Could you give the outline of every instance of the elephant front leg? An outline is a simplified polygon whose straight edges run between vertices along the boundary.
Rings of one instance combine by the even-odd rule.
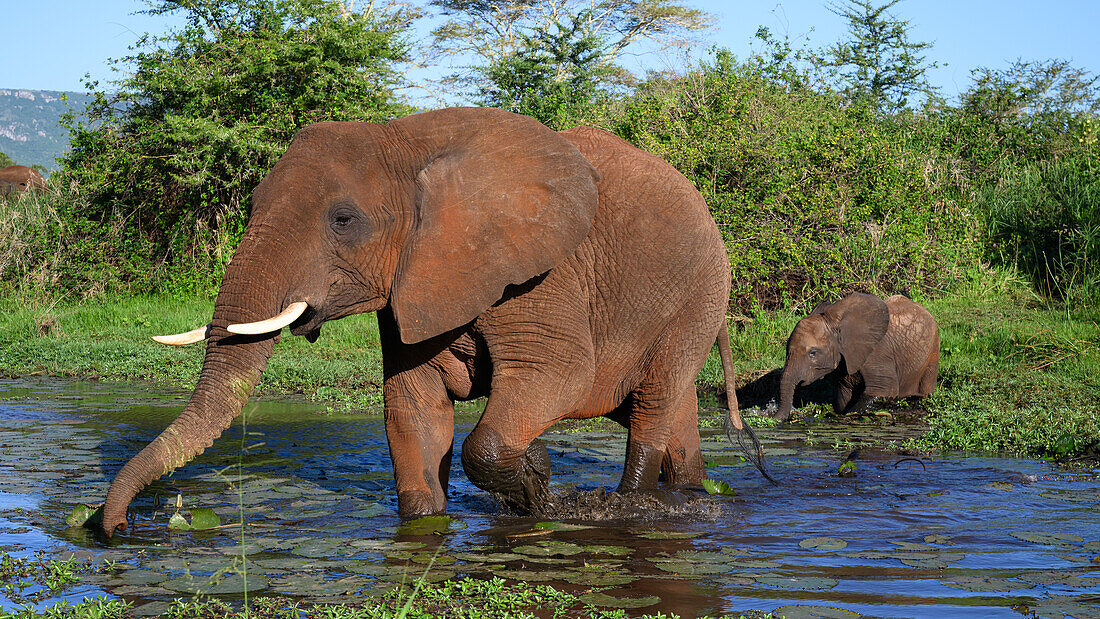
[[[551,501],[548,485],[550,476],[550,466],[549,455],[543,442],[532,438],[525,447],[520,439],[509,439],[500,434],[494,427],[479,425],[463,443],[461,455],[463,467],[468,478],[478,487],[493,494],[498,500],[512,510],[519,513],[541,513],[549,508]]]
[[[447,393],[440,376],[429,368],[422,368],[387,379],[384,389],[385,401],[385,423],[398,497],[398,512],[403,517],[412,517],[446,512],[446,498],[453,447],[453,402]]]

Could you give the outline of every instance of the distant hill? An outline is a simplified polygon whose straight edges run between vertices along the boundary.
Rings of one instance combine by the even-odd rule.
[[[53,171],[57,166],[55,159],[67,149],[69,144],[68,132],[58,123],[61,114],[71,111],[80,112],[93,97],[87,93],[32,90],[0,89],[0,151],[6,154],[18,164],[29,165],[39,164]]]

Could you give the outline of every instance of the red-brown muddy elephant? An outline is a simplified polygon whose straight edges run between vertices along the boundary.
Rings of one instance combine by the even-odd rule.
[[[27,166],[15,165],[0,168],[0,195],[6,195],[31,189],[44,189],[47,185],[44,177],[36,170]]]
[[[377,312],[384,363],[384,418],[402,517],[444,512],[453,441],[453,401],[488,396],[484,414],[461,448],[461,460],[470,481],[518,509],[536,510],[548,499],[549,458],[538,436],[558,420],[608,415],[628,428],[626,461],[620,491],[655,489],[660,472],[674,484],[698,484],[706,477],[697,428],[694,380],[716,338],[721,346],[728,385],[732,384],[725,316],[731,284],[724,244],[700,194],[673,167],[606,132],[584,127],[556,133],[530,118],[488,108],[459,108],[420,113],[384,124],[328,122],[305,127],[253,194],[251,220],[222,282],[210,325],[161,340],[175,344],[209,338],[201,375],[189,403],[170,426],[122,468],[113,481],[105,501],[103,527],[108,534],[126,526],[126,506],[145,485],[202,452],[233,421],[261,375],[281,327],[314,341],[325,322],[361,312]],[[729,422],[742,429],[734,398]]]
[[[865,410],[881,398],[927,397],[936,386],[940,343],[937,323],[925,308],[901,295],[891,296],[884,301],[875,295],[854,293],[834,303],[821,303],[806,317],[799,321],[788,341],[786,361],[781,378],[779,404],[775,417],[783,422],[790,417],[795,387],[803,383],[808,384],[828,375],[837,380],[837,393],[833,408],[838,414],[850,411]]]

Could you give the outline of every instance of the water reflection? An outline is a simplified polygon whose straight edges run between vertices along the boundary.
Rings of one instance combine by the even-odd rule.
[[[233,597],[247,586],[236,573],[248,562],[248,590],[297,596],[314,601],[352,602],[421,573],[432,560],[431,578],[499,575],[580,592],[601,588],[593,601],[630,607],[629,613],[674,612],[686,617],[751,609],[789,613],[831,612],[839,616],[1018,616],[1027,609],[1042,616],[1096,616],[1100,581],[1100,486],[1097,472],[1065,473],[1044,462],[1008,458],[948,456],[913,462],[888,451],[863,450],[854,477],[836,476],[844,452],[831,447],[871,429],[817,425],[812,429],[816,445],[807,445],[804,427],[760,431],[778,486],[769,484],[714,431],[704,430],[704,452],[713,476],[732,485],[737,497],[673,494],[658,509],[647,496],[609,510],[622,465],[623,436],[609,432],[551,432],[546,437],[566,526],[539,525],[535,520],[500,515],[494,501],[467,481],[458,462],[451,469],[450,514],[461,521],[420,532],[401,529],[381,417],[322,414],[322,406],[306,401],[250,402],[242,419],[198,459],[153,485],[134,502],[135,527],[108,543],[86,530],[66,527],[64,518],[76,503],[102,501],[112,474],[181,411],[187,394],[151,391],[142,386],[38,378],[0,381],[0,548],[12,554],[64,550],[120,562],[120,572],[96,576],[68,600],[76,602],[91,588],[135,601],[147,615],[163,608],[163,601],[198,591]],[[226,526],[211,531],[175,532],[166,528],[178,495],[186,516],[191,508],[212,508]],[[477,414],[456,415],[456,449],[477,420]],[[900,441],[913,429],[890,427],[873,430],[877,438]],[[596,504],[609,516],[596,521],[572,518]],[[244,545],[238,524],[245,515]]]

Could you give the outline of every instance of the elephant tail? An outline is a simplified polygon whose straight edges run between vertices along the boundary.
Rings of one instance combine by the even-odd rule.
[[[763,450],[759,440],[750,426],[741,418],[736,392],[736,376],[733,369],[733,362],[727,322],[723,316],[717,343],[721,359],[727,401],[728,413],[723,422],[727,437],[731,443],[736,442],[748,458],[759,470],[764,477],[773,483],[778,483],[767,471],[764,465]],[[752,443],[752,448],[745,444],[744,437],[747,434]],[[733,436],[736,432],[736,441]]]

